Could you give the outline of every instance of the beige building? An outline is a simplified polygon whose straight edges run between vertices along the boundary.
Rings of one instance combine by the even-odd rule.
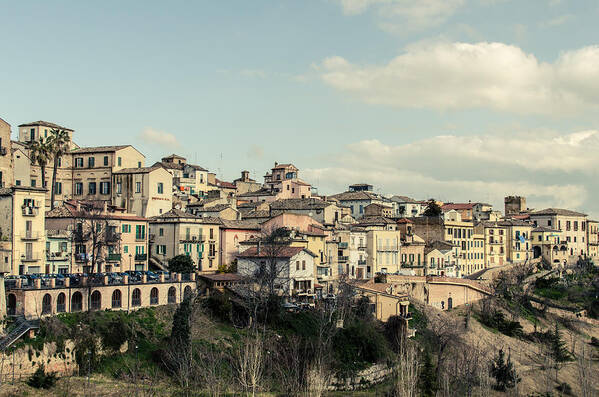
[[[599,257],[599,222],[594,220],[587,220],[587,233],[588,251],[588,255],[596,262]]]
[[[180,193],[186,195],[197,195],[201,197],[205,195],[209,191],[213,189],[209,185],[209,171],[198,165],[189,164],[186,158],[175,154],[161,158],[161,163],[171,174],[173,179],[172,184],[177,190]]]
[[[236,188],[236,195],[242,194],[259,190],[263,187],[261,184],[250,178],[250,173],[246,170],[241,171],[241,177],[232,181]]]
[[[1,245],[5,270],[10,274],[27,274],[48,272],[45,268],[45,250],[46,246],[45,237],[45,189],[19,186],[14,186],[13,188],[0,188],[0,215]]]
[[[400,256],[401,244],[401,234],[395,222],[387,218],[379,217],[370,217],[368,218],[361,218],[359,223],[354,226],[362,227],[366,234],[366,253],[367,267],[369,266],[373,273],[392,273],[399,272],[401,268]]]
[[[343,213],[343,209],[337,206],[335,202],[325,201],[318,198],[307,198],[303,199],[280,199],[270,203],[270,210],[273,215],[277,215],[283,212],[309,216],[321,224],[333,226],[340,221]]]
[[[568,244],[569,253],[570,257],[569,261],[576,261],[578,257],[587,255],[588,251],[587,230],[586,224],[587,220],[587,215],[582,213],[565,209],[553,208],[549,208],[530,213],[530,220],[537,226],[542,226],[558,230],[563,232],[563,237]]]
[[[71,200],[46,213],[46,229],[51,230],[67,231],[70,235],[72,243],[72,256],[71,271],[78,273],[103,272],[121,272],[133,270],[143,271],[148,269],[148,219],[125,212],[121,209],[110,206],[105,202],[83,202]]]
[[[506,260],[507,250],[507,227],[499,224],[499,222],[493,221],[486,221],[478,223],[475,227],[476,234],[482,234],[484,239],[484,268],[491,268],[507,264]]]
[[[142,154],[131,145],[121,145],[119,146],[104,146],[83,148],[79,148],[72,151],[73,170],[72,187],[73,198],[79,200],[88,200],[112,202],[113,192],[112,179],[113,173],[125,169],[144,167],[145,156]]]
[[[567,264],[569,253],[567,242],[561,238],[563,232],[543,226],[536,226],[531,233],[531,241],[533,253],[533,258],[542,258],[545,263],[553,267],[560,267]]]
[[[168,170],[161,165],[161,163],[157,163],[151,167],[131,168],[125,168],[113,172],[112,186],[114,187],[112,194],[113,204],[123,208],[128,212],[133,213],[139,216],[149,218],[168,212],[172,209],[173,188],[172,185],[173,179]]]
[[[199,273],[213,273],[217,271],[220,265],[220,229],[221,223],[220,219],[196,216],[177,209],[173,209],[163,214],[150,219],[151,241],[151,262],[165,269],[168,265],[168,260],[178,255],[187,255],[192,259]]]
[[[531,239],[532,230],[534,225],[524,221],[518,220],[506,220],[498,222],[498,224],[506,228],[506,261],[513,263],[520,263],[525,262],[533,258]]]
[[[411,270],[413,275],[424,275],[425,273],[426,260],[425,255],[425,241],[420,237],[414,233],[413,224],[410,220],[403,218],[397,222],[401,235],[401,247],[400,251],[401,257],[401,265],[402,269]]]
[[[11,125],[0,118],[0,188],[11,187],[13,184],[13,160],[12,155],[11,132]]]

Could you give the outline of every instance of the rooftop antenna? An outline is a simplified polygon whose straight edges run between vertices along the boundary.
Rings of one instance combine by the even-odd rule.
[[[218,169],[218,174],[221,179],[223,178],[222,175],[222,166],[223,154],[221,151],[219,158],[219,165],[217,171]]]

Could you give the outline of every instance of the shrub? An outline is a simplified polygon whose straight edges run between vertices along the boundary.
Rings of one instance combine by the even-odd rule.
[[[169,271],[173,272],[182,273],[193,273],[195,270],[195,266],[193,261],[190,256],[184,255],[177,255],[169,260],[168,267]]]
[[[231,314],[232,309],[232,305],[227,295],[217,291],[215,291],[205,300],[205,306],[211,313],[215,317],[224,322],[229,322]]]
[[[358,320],[342,329],[334,336],[333,343],[334,354],[338,373],[343,377],[350,376],[372,364],[380,361],[386,358],[387,344],[382,334],[378,332],[373,323]]]
[[[504,313],[498,310],[493,310],[489,312],[485,312],[481,313],[481,322],[485,325],[492,328],[496,329],[507,336],[513,337],[523,335],[523,330],[522,325],[517,321],[513,321],[506,319]]]
[[[57,378],[55,373],[46,373],[44,366],[42,363],[31,377],[28,379],[27,383],[29,386],[40,389],[41,388],[45,389],[49,389],[55,385]]]
[[[568,383],[564,382],[559,385],[556,388],[559,392],[564,394],[567,395],[572,395],[572,389],[570,385]]]

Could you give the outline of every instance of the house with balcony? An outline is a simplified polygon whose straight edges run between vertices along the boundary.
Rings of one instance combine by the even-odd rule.
[[[188,255],[196,265],[197,273],[215,273],[220,265],[220,229],[222,222],[219,218],[201,217],[177,209],[173,209],[163,214],[149,219],[151,263],[158,267],[167,268],[168,260],[178,255]]]
[[[49,274],[63,274],[72,273],[71,269],[72,257],[72,236],[67,230],[46,230],[46,267]]]
[[[122,208],[111,206],[107,202],[70,200],[46,213],[46,230],[58,230],[70,234],[72,249],[71,272],[81,273],[100,272],[122,272],[132,270],[148,270],[148,219],[126,212]]]
[[[271,247],[263,245],[257,245],[246,250],[238,255],[238,259],[237,272],[244,277],[251,279],[259,278],[261,273],[270,272],[275,280],[278,293],[284,296],[297,296],[300,294],[315,294],[316,283],[315,266],[314,261],[318,256],[305,248],[301,247],[283,246]]]
[[[588,254],[587,225],[587,215],[583,213],[571,210],[558,208],[548,208],[534,211],[529,214],[531,222],[537,227],[539,226],[546,227],[563,232],[562,237],[568,244],[569,256],[568,261],[572,263],[577,261],[579,257],[584,257]]]
[[[532,242],[531,239],[534,226],[533,224],[525,221],[514,219],[509,219],[507,220],[499,221],[498,224],[506,228],[506,261],[513,263],[523,263],[533,258]]]
[[[47,272],[44,253],[46,244],[45,231],[45,198],[46,190],[38,187],[14,186],[10,188],[0,188],[0,228],[2,237],[1,248],[5,262],[4,266],[7,273],[17,275]]]
[[[425,241],[420,237],[414,233],[413,222],[406,218],[402,218],[397,222],[398,228],[401,234],[401,245],[400,252],[401,274],[420,275],[424,275],[426,271],[425,248]]]
[[[457,259],[454,248],[455,248],[454,244],[449,241],[434,241],[428,242],[425,247],[425,271],[426,275],[449,277],[460,277],[459,267],[457,265]]]

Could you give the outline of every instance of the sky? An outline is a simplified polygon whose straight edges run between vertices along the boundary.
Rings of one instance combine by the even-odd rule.
[[[342,192],[352,183],[371,183],[378,193],[457,202],[470,200],[488,202],[503,210],[504,195],[526,195],[529,208],[562,207],[585,211],[597,219],[599,213],[599,86],[599,3],[595,0],[357,0],[101,1],[0,1],[3,18],[0,27],[0,117],[12,125],[14,138],[19,124],[43,119],[74,129],[76,142],[81,146],[131,144],[146,155],[147,165],[173,152],[216,173],[220,179],[233,180],[245,168],[259,181],[274,162],[293,162],[300,170],[300,177],[318,187],[320,195]]]

